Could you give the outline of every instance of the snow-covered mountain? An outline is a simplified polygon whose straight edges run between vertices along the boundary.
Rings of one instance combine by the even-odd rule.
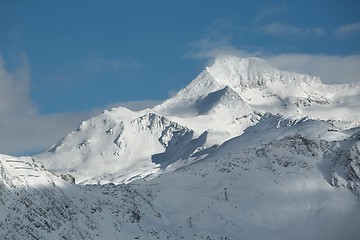
[[[140,111],[131,111],[125,108],[114,108],[83,122],[79,127],[43,153],[33,157],[13,157],[0,154],[0,239],[182,239],[207,240],[224,239],[274,239],[278,240],[293,239],[360,239],[360,132],[360,83],[337,85],[326,85],[317,77],[277,70],[259,58],[242,58],[231,56],[220,56],[186,87],[173,97],[153,108]]]
[[[139,179],[128,184],[80,185],[73,184],[73,179],[68,174],[58,177],[47,171],[36,161],[30,158],[18,158],[0,155],[0,181],[1,185],[0,226],[0,239],[183,239],[275,239],[279,240],[292,239],[359,239],[360,209],[359,193],[360,185],[360,129],[338,121],[322,121],[305,118],[296,120],[266,113],[255,125],[246,129],[242,135],[227,141],[223,144],[207,153],[203,159],[148,181],[143,179]]]
[[[171,171],[201,159],[215,147],[232,138],[240,135],[249,127],[257,123],[266,112],[276,113],[295,120],[308,116],[314,119],[349,121],[355,126],[360,123],[360,84],[344,85],[326,85],[317,77],[278,70],[259,58],[241,58],[233,56],[220,56],[186,87],[173,97],[152,109],[134,112],[124,108],[115,108],[82,123],[78,129],[53,146],[46,152],[34,157],[44,163],[47,169],[57,174],[69,173],[75,177],[77,183],[127,183],[140,178],[152,179],[162,173]]]

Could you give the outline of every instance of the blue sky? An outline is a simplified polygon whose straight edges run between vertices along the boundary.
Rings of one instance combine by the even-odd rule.
[[[327,83],[339,83],[359,81],[360,51],[360,4],[356,0],[300,1],[111,1],[19,1],[1,0],[0,5],[0,124],[0,152],[12,154],[32,153],[41,150],[65,135],[83,120],[102,109],[111,106],[123,105],[135,108],[153,104],[166,98],[188,84],[217,54],[224,53],[246,56],[256,56],[264,58],[279,68],[318,75]]]

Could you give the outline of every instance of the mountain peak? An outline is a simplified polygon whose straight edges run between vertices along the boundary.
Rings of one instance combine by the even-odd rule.
[[[256,57],[240,57],[233,55],[220,55],[215,58],[215,59],[213,63],[210,67],[212,67],[218,65],[222,67],[232,67],[237,66],[235,67],[241,68],[252,71],[252,70],[259,69],[263,70],[269,68],[275,68],[271,66],[265,61],[266,60]]]
[[[303,74],[288,72],[277,69],[269,64],[264,60],[260,58],[254,57],[243,58],[231,55],[220,55],[215,59],[213,64],[205,69],[215,80],[231,87],[237,90],[240,90],[244,88],[251,88],[265,86],[269,82],[279,82],[287,84],[291,82],[295,84],[299,84],[303,82],[308,83],[322,83],[318,77],[310,76]]]

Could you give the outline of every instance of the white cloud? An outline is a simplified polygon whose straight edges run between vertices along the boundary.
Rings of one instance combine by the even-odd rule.
[[[359,34],[360,32],[360,23],[358,22],[354,23],[352,23],[340,26],[335,29],[335,34],[339,37],[344,37],[355,34]]]
[[[321,28],[315,27],[317,28],[303,28],[283,23],[275,22],[273,23],[266,24],[261,27],[260,26],[260,31],[264,33],[270,35],[287,36],[304,37],[302,38],[315,37],[320,37],[324,35],[325,31]]]

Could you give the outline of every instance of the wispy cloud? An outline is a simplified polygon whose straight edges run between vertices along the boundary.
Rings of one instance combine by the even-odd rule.
[[[298,72],[318,76],[326,83],[351,83],[360,81],[360,55],[355,54],[344,56],[336,55],[314,54],[301,54],[297,53],[285,54],[275,54],[271,53],[271,49],[266,49],[259,46],[246,47],[238,36],[227,32],[223,33],[212,29],[211,34],[207,34],[201,39],[193,42],[189,44],[189,50],[183,55],[188,58],[201,59],[205,64],[209,64],[217,55],[228,54],[243,57],[256,56],[264,59],[268,61],[276,67],[280,69]],[[280,22],[274,22],[260,26],[256,24],[253,26],[255,30],[252,32],[247,29],[241,29],[248,34],[267,34],[281,37],[288,36],[293,36],[299,38],[309,38],[320,37],[327,34],[322,28],[303,28]],[[265,9],[256,17],[260,20],[272,14],[277,14],[287,10],[286,7],[270,7]],[[356,32],[360,30],[360,24],[356,23],[340,26],[337,30],[338,33],[348,34]],[[225,29],[224,24],[235,24],[232,22],[222,22],[221,29]]]
[[[292,36],[305,38],[312,37],[320,37],[324,35],[326,31],[321,28],[317,27],[313,28],[303,28],[283,23],[275,22],[263,25],[259,30],[264,33],[269,35],[282,36]]]
[[[360,34],[360,22],[355,22],[357,23],[353,23],[342,25],[336,28],[334,32],[336,36],[341,37],[346,37],[351,35]]]
[[[231,44],[230,38],[225,38],[213,39],[205,38],[200,40],[192,42],[190,45],[191,49],[186,52],[182,57],[193,59],[198,59],[204,61],[204,65],[209,65],[217,56],[222,55],[234,55],[244,57],[257,56],[261,56],[263,53],[256,51],[250,52],[246,50],[238,48]]]
[[[288,36],[306,40],[310,38],[318,38],[323,36],[327,33],[323,28],[317,27],[304,28],[281,22],[274,22],[262,25],[257,22],[250,26],[245,26],[241,27],[241,23],[236,19],[232,18],[223,18],[212,23],[204,37],[189,44],[189,50],[184,55],[185,58],[203,59],[208,59],[208,63],[217,56],[223,54],[233,54],[241,56],[260,56],[264,55],[264,51],[271,51],[267,45],[265,50],[263,46],[255,45],[258,43],[249,43],[248,39],[254,38],[254,36],[259,37],[259,35],[266,35],[278,37],[284,37]],[[254,19],[259,21],[269,16],[279,14],[287,11],[287,7],[283,5],[276,6],[271,6],[264,8]],[[239,43],[246,47],[238,47]],[[243,50],[246,48],[251,50]]]
[[[198,40],[194,41],[189,44],[189,50],[182,56],[186,58],[203,59],[207,59],[210,61],[217,56],[223,54],[228,54],[235,53],[238,55],[245,55],[246,53],[234,47],[231,42],[235,38],[240,36],[248,30],[240,27],[237,23],[236,19],[232,18],[222,18],[215,21],[211,24],[206,35],[202,38]]]
[[[3,116],[5,114],[9,115],[18,114],[32,114],[36,112],[36,109],[30,98],[29,92],[30,84],[30,68],[26,54],[22,54],[18,57],[19,65],[11,72],[7,71],[5,67],[5,62],[2,56],[0,56],[0,116]]]
[[[259,14],[255,17],[255,21],[260,21],[268,17],[280,14],[286,12],[287,12],[287,7],[284,5],[275,5],[271,6],[267,6],[263,8],[262,9]]]
[[[130,57],[114,58],[108,58],[102,56],[94,55],[85,57],[77,62],[66,64],[68,65],[63,66],[61,70],[50,78],[56,83],[71,82],[77,82],[86,80],[91,79],[105,73],[107,74],[110,73],[118,75],[126,75],[130,79],[132,78],[132,74],[134,73],[142,67],[141,63],[135,59]]]
[[[233,17],[222,17],[211,22],[207,32],[207,37],[216,37],[220,35],[221,35],[224,37],[229,37],[229,33],[237,30],[235,29],[237,28],[235,23],[237,20],[237,18]]]
[[[226,54],[235,52],[236,50],[230,43],[230,38],[222,37],[220,38],[204,38],[190,43],[190,46],[191,50],[187,51],[184,55],[185,58],[206,59],[211,59],[221,54]]]
[[[114,71],[119,72],[142,68],[139,62],[132,58],[114,58],[94,57],[90,57],[90,58],[86,60],[83,64],[83,66],[86,70],[94,72]]]
[[[303,73],[320,77],[323,82],[332,84],[337,83],[345,83],[360,82],[360,55],[339,56],[337,55],[305,54],[300,54],[296,53],[290,54],[269,54],[268,52],[258,51],[248,51],[237,47],[231,44],[231,42],[226,39],[219,41],[212,41],[209,39],[202,39],[202,40],[192,43],[192,49],[185,54],[185,57],[203,60],[205,64],[209,64],[216,56],[223,54],[228,54],[242,57],[255,56],[265,59],[271,64],[279,69]]]

